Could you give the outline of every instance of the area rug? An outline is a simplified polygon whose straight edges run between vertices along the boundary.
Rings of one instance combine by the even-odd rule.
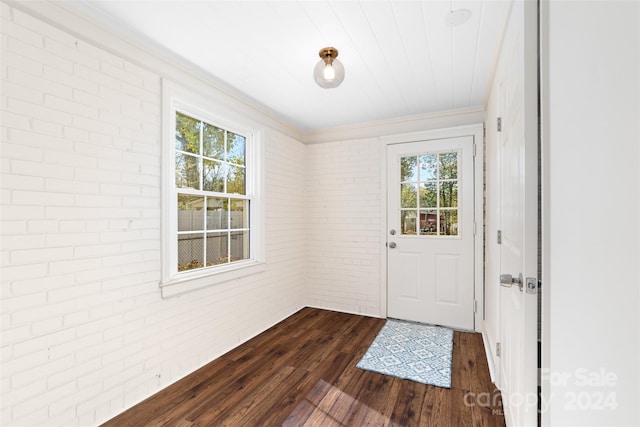
[[[357,365],[358,368],[446,388],[451,388],[451,372],[453,341],[453,331],[443,327],[389,319],[380,331],[373,342]]]

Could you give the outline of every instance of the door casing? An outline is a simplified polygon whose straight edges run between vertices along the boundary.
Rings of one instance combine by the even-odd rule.
[[[484,309],[483,245],[484,223],[483,203],[484,199],[483,187],[484,179],[483,161],[484,157],[484,142],[483,138],[484,124],[474,124],[381,137],[381,195],[381,242],[385,243],[389,241],[388,229],[387,178],[387,145],[437,139],[468,136],[474,137],[475,152],[474,161],[474,219],[475,225],[474,248],[474,290],[476,305],[474,316],[474,331],[481,332]],[[387,317],[387,291],[388,287],[387,274],[387,250],[386,245],[381,245],[381,283],[380,296],[382,317]]]

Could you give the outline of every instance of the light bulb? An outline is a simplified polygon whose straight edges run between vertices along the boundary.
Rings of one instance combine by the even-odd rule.
[[[324,78],[329,81],[331,81],[335,79],[335,71],[332,65],[333,64],[328,63],[324,68],[323,73]]]

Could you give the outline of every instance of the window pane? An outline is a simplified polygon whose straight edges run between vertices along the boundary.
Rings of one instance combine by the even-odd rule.
[[[245,228],[249,228],[249,200],[237,200],[231,199],[231,228],[234,229]]]
[[[237,166],[230,165],[228,170],[227,193],[232,194],[246,194],[245,183],[245,168]]]
[[[192,234],[184,234],[178,235],[178,271],[185,271],[204,267],[204,249],[203,245],[204,241],[204,234],[200,233],[194,233]]]
[[[437,154],[429,154],[420,156],[420,181],[432,180],[437,178]]]
[[[458,235],[458,210],[447,210],[445,211],[441,211],[440,220],[440,229],[441,235],[454,236]]]
[[[198,154],[200,151],[200,129],[202,125],[202,122],[198,120],[177,112],[176,113],[175,149],[183,151]]]
[[[230,250],[231,252],[231,262],[237,261],[244,260],[249,258],[249,231],[236,231],[231,233],[231,246]]]
[[[175,184],[176,188],[190,188],[199,189],[199,182],[200,170],[199,161],[200,159],[194,156],[176,153],[175,162]]]
[[[437,223],[438,219],[437,210],[420,210],[420,234],[425,235],[437,235],[438,226]]]
[[[227,134],[227,146],[228,155],[227,160],[231,163],[239,165],[245,165],[245,153],[246,137],[229,132]]]
[[[440,154],[440,179],[457,179],[457,152],[447,153]]]
[[[203,230],[204,224],[203,210],[204,202],[204,197],[178,194],[178,231],[188,231]]]
[[[436,189],[437,187],[435,182],[431,182],[429,183],[425,183],[421,184],[420,189],[420,207],[427,208],[433,208],[437,207],[437,200],[436,196],[437,192]]]
[[[207,230],[228,230],[228,198],[221,198],[207,197]]]
[[[224,155],[224,130],[210,124],[204,123],[203,134],[203,154],[204,156],[221,160],[225,160]]]
[[[227,263],[229,262],[228,257],[228,232],[215,232],[213,233],[207,233],[207,265],[215,265]]]
[[[445,182],[440,182],[440,207],[458,207],[458,183],[455,181],[449,181]]]
[[[413,235],[417,234],[416,229],[417,229],[416,218],[416,210],[402,210],[401,213],[401,234],[406,235]]]
[[[226,164],[220,162],[203,159],[203,190],[218,192],[224,192],[224,178],[227,168]]]
[[[417,182],[418,178],[417,177],[417,157],[402,157],[401,160],[401,182]]]
[[[401,184],[401,208],[417,208],[417,184]]]

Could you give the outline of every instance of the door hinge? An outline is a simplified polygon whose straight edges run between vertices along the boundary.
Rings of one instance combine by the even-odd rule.
[[[502,119],[503,118],[499,117],[497,119],[497,131],[500,132],[502,131]]]
[[[477,313],[477,300],[474,300],[474,314]]]
[[[502,244],[502,232],[501,230],[497,230],[497,244]]]
[[[497,357],[501,357],[501,343],[497,342],[499,343],[496,343],[496,355]]]
[[[473,229],[473,235],[476,236],[477,232],[477,224],[474,220]]]
[[[475,159],[476,155],[476,143],[474,143],[473,146],[473,156]]]

